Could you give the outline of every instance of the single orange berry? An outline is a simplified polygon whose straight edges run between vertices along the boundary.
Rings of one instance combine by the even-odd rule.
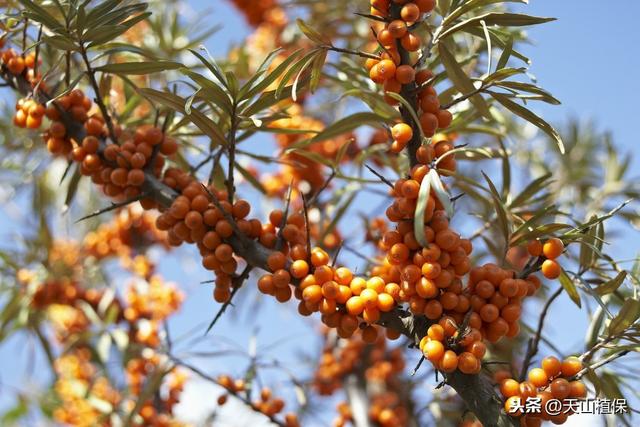
[[[548,259],[543,262],[541,269],[544,276],[548,279],[555,279],[559,277],[561,273],[561,268],[558,262],[552,259]]]
[[[560,239],[556,238],[551,238],[544,243],[543,248],[543,253],[545,257],[552,260],[560,256],[564,250],[564,244]]]

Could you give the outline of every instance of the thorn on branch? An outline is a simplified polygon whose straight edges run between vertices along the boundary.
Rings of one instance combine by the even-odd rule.
[[[320,194],[325,190],[336,175],[336,174],[335,170],[332,170],[332,172],[329,176],[325,181],[322,186],[311,198],[308,203],[308,206],[313,206],[315,205]]]
[[[415,376],[415,375],[421,366],[425,359],[424,355],[422,355],[419,361],[415,367],[410,374],[410,376]]]
[[[520,379],[524,380],[529,367],[531,363],[532,358],[537,354],[545,319],[548,313],[550,307],[554,300],[562,293],[563,287],[559,287],[550,297],[545,304],[539,318],[538,326],[535,335],[528,342],[526,355],[523,361],[522,368],[520,374]]]
[[[379,178],[382,182],[386,184],[391,188],[392,188],[393,190],[394,186],[390,181],[367,164],[365,164],[365,167],[371,172]]]
[[[145,197],[149,195],[149,192],[145,192],[135,196],[127,199],[122,202],[116,203],[112,203],[111,206],[96,211],[91,214],[81,218],[74,222],[77,223],[98,216],[102,214],[119,208],[130,204],[140,200]]]
[[[229,305],[232,305],[232,301],[235,295],[242,286],[243,282],[247,279],[253,267],[248,264],[243,271],[239,276],[233,278],[232,283],[233,289],[228,300],[224,302],[214,318],[208,326],[206,330],[204,335],[206,336],[212,328],[218,321],[227,309]]]

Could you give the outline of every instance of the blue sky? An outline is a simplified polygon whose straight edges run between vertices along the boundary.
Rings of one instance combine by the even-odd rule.
[[[557,21],[529,30],[535,45],[524,48],[524,53],[533,59],[532,72],[538,79],[539,83],[563,102],[560,106],[539,105],[535,109],[551,122],[558,123],[571,116],[595,119],[601,128],[611,130],[616,143],[626,151],[637,147],[636,95],[640,94],[640,82],[636,75],[640,65],[637,49],[640,44],[640,32],[637,28],[637,18],[640,14],[640,2],[633,0],[620,0],[613,2],[566,0],[532,0],[530,6],[517,8],[529,14],[558,17]],[[266,346],[284,338],[284,342],[270,352],[284,362],[295,360],[298,341],[308,344],[303,350],[312,353],[317,343],[305,338],[314,332],[306,320],[301,320],[294,312],[294,308],[286,309],[265,298],[259,301],[260,312],[269,322],[260,322],[259,330],[251,327],[253,311],[243,310],[241,316],[227,315],[205,340],[213,344],[229,340],[245,350],[252,335],[257,332],[259,349],[266,352]],[[194,259],[195,251],[187,249],[179,251],[179,256],[163,263],[161,270],[167,279],[181,283],[189,296],[182,311],[171,327],[179,334],[189,330],[201,322],[208,322],[218,306],[211,300],[211,289],[198,283],[209,277]],[[206,9],[214,11],[209,22],[222,24],[223,28],[208,45],[214,53],[222,53],[229,42],[242,42],[248,30],[243,20],[226,1],[191,0],[189,4],[195,14]],[[547,330],[553,339],[566,344],[566,348],[579,349],[587,323],[584,314],[577,311],[564,295],[556,304],[551,314],[553,320]],[[0,377],[2,383],[25,386],[24,380],[25,356],[29,345],[13,340],[0,347]],[[12,233],[15,219],[0,211],[0,235],[3,240]],[[215,400],[211,390],[198,388],[189,391],[194,397],[193,401],[204,404]],[[246,362],[239,358],[229,358],[230,370],[240,374]],[[252,304],[253,293],[245,292],[245,303]],[[223,361],[206,364],[214,371]],[[554,324],[571,324],[571,328],[553,328]],[[624,248],[635,254],[640,248],[637,243],[635,248]],[[182,411],[188,413],[197,409],[191,406]],[[157,260],[164,261],[164,254],[157,253]],[[285,339],[297,335],[301,341]],[[628,242],[637,242],[638,232],[635,239],[629,238]],[[538,309],[532,305],[530,312],[535,313]],[[636,157],[635,164],[636,171],[640,162]],[[0,395],[5,395],[6,389],[0,389]],[[21,364],[17,359],[16,354],[21,354]],[[228,344],[214,344],[220,348]],[[0,398],[0,405],[7,402]]]

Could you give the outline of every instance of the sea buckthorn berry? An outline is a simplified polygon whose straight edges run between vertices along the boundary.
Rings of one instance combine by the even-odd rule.
[[[267,264],[270,270],[273,271],[279,270],[284,268],[287,260],[284,254],[276,251],[269,255],[267,259]]]
[[[403,48],[410,52],[417,51],[420,47],[421,43],[419,38],[410,32],[407,32],[401,39],[401,44]]]
[[[413,2],[417,5],[420,10],[421,13],[428,13],[432,11],[435,7],[436,0],[414,0]]]
[[[416,77],[415,79],[417,84],[420,85],[428,81],[429,80],[434,77],[434,76],[432,71],[428,69],[423,69],[425,70],[421,70],[416,73]]]
[[[437,96],[431,95],[427,95],[421,99],[420,103],[420,107],[423,112],[427,113],[437,114],[440,108],[440,104],[439,100]]]
[[[367,60],[366,58],[365,65],[366,69],[370,71],[379,61],[378,59],[368,58]]]
[[[393,263],[399,264],[407,260],[409,254],[409,250],[407,246],[402,243],[397,243],[392,246],[388,254],[390,261],[395,262]]]
[[[554,398],[561,400],[567,398],[570,394],[571,388],[569,382],[563,378],[559,378],[552,381],[550,385],[549,391],[553,394]]]
[[[436,130],[438,127],[438,120],[435,114],[429,113],[423,113],[419,118],[420,124],[422,129],[425,136],[430,137],[434,135]]]
[[[408,23],[413,23],[418,20],[421,14],[420,8],[414,3],[406,3],[402,8],[400,13],[403,20]]]
[[[439,341],[433,340],[429,340],[425,345],[423,351],[424,356],[430,361],[434,363],[439,362],[443,358],[445,351],[443,344]]]
[[[549,378],[556,377],[561,371],[561,364],[560,360],[552,356],[550,356],[543,359],[541,363],[541,366]]]
[[[583,366],[582,362],[577,357],[569,357],[562,361],[561,370],[562,376],[566,378],[574,376],[582,370]]]
[[[587,395],[587,390],[584,384],[580,381],[572,381],[568,384],[570,385],[570,390],[569,397],[574,398],[585,398]]]
[[[556,261],[551,259],[547,259],[542,263],[541,270],[544,276],[548,279],[555,279],[559,277],[561,273],[561,267]]]
[[[528,254],[534,257],[537,257],[543,254],[543,243],[538,240],[533,240],[528,243],[527,248]]]
[[[564,250],[564,244],[560,239],[556,238],[551,238],[544,243],[543,248],[543,253],[546,258],[552,260],[560,256]]]
[[[294,278],[300,279],[308,275],[309,270],[309,266],[305,260],[297,260],[292,263],[290,270],[291,274]]]
[[[404,85],[411,83],[415,80],[415,71],[413,67],[409,65],[401,65],[396,68],[395,78],[399,83]]]
[[[504,398],[508,398],[514,396],[520,395],[520,384],[513,379],[509,378],[510,379],[506,379],[500,383],[500,391]]]
[[[347,312],[351,315],[356,316],[361,315],[365,307],[364,300],[359,296],[353,296],[347,300],[346,305]]]
[[[430,339],[443,342],[445,338],[445,334],[444,329],[441,325],[437,324],[434,324],[429,327],[427,331],[427,335]]]
[[[322,293],[322,288],[317,285],[312,285],[305,288],[302,295],[304,301],[311,303],[318,303],[323,298]]]
[[[458,368],[462,373],[469,374],[474,374],[480,371],[480,361],[472,354],[468,352],[464,352],[459,355],[458,364]]]
[[[436,114],[437,118],[438,126],[439,129],[443,129],[448,128],[451,124],[453,120],[453,117],[451,112],[447,110],[443,109],[440,109]],[[451,159],[454,160],[453,156]]]
[[[445,373],[449,373],[453,372],[457,369],[459,360],[457,355],[454,351],[450,350],[446,350],[443,356],[438,365],[438,368]]]
[[[395,301],[393,297],[391,295],[384,293],[379,293],[378,296],[377,305],[378,309],[382,312],[387,312],[392,310],[395,305]]]
[[[397,69],[396,64],[392,60],[386,59],[382,59],[376,67],[374,67],[377,71],[380,77],[383,81],[390,79],[394,77]]]
[[[318,267],[322,265],[326,265],[329,261],[329,257],[327,253],[323,250],[319,248],[314,248],[311,253],[311,261],[314,267]]]
[[[393,35],[389,30],[385,29],[384,29],[379,32],[378,33],[377,39],[378,41],[383,47],[390,48],[394,45],[395,41],[395,37]]]
[[[393,37],[397,38],[401,38],[407,34],[407,26],[405,22],[401,20],[395,20],[391,22],[390,22],[387,28],[387,29],[391,34]]]
[[[374,343],[377,338],[378,334],[376,328],[373,326],[369,325],[362,330],[362,338],[364,342],[369,343]]]
[[[528,376],[528,381],[532,384],[537,387],[545,387],[548,383],[548,377],[546,373],[543,369],[539,368],[534,368],[529,371]]]
[[[391,133],[394,140],[400,143],[405,144],[411,140],[413,136],[413,131],[411,127],[405,123],[398,123],[392,127]]]

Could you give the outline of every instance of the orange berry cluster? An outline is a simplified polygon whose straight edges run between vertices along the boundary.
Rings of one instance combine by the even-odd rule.
[[[158,245],[168,248],[166,233],[157,229],[155,225],[156,217],[149,212],[144,211],[139,207],[129,206],[118,212],[111,221],[100,224],[97,229],[86,234],[83,243],[83,249],[90,255],[99,260],[112,256],[119,257],[123,266],[133,271],[141,277],[148,277],[153,272],[154,267],[149,259],[141,253],[151,246]]]
[[[442,129],[446,128],[451,124],[452,116],[450,112],[441,108],[435,89],[427,83],[433,78],[433,74],[428,70],[416,70],[414,66],[408,63],[404,64],[400,49],[410,52],[416,52],[420,47],[420,39],[411,32],[416,24],[424,14],[432,11],[435,6],[434,0],[419,0],[414,2],[382,0],[371,0],[371,14],[386,19],[386,24],[376,35],[378,44],[382,52],[380,59],[368,58],[365,65],[369,72],[369,76],[375,83],[383,84],[386,102],[391,105],[398,105],[400,101],[387,94],[392,93],[399,94],[405,85],[418,85],[415,102],[420,108],[419,123],[425,136],[432,137],[438,128]],[[391,128],[392,139],[391,152],[400,153],[413,138],[415,129],[408,123],[398,123]]]
[[[113,129],[121,144],[111,143],[101,148],[101,141],[108,133],[103,118],[98,114],[89,115],[93,104],[90,98],[86,97],[81,89],[75,89],[68,94],[57,99],[47,108],[32,100],[22,100],[18,102],[14,122],[17,126],[35,129],[41,125],[45,115],[51,122],[44,135],[48,150],[55,155],[70,155],[73,160],[81,163],[80,171],[83,175],[90,176],[95,184],[100,185],[107,196],[118,199],[133,198],[141,194],[141,187],[145,180],[145,170],[149,169],[157,178],[161,175],[165,161],[164,156],[172,156],[178,149],[175,139],[164,135],[161,129],[148,125],[140,126],[132,133],[117,126]],[[80,142],[73,139],[66,124],[70,121],[84,126],[85,136]]]
[[[274,397],[271,389],[267,387],[263,387],[260,391],[259,398],[251,402],[251,407],[255,410],[269,417],[275,417],[283,411],[285,406],[285,402],[282,398]],[[217,383],[232,395],[237,396],[248,391],[244,380],[240,379],[233,380],[229,375],[220,375],[217,379]],[[299,427],[300,425],[297,415],[292,412],[284,414],[284,425],[287,427]],[[217,398],[218,405],[225,405],[228,399],[228,394],[223,394]]]
[[[169,209],[165,210],[156,220],[157,229],[168,231],[168,242],[176,247],[184,242],[196,243],[203,258],[202,263],[205,269],[216,272],[214,298],[219,302],[226,302],[231,295],[232,278],[238,266],[232,246],[222,240],[234,235],[234,229],[230,217],[244,237],[252,239],[265,238],[260,221],[255,219],[247,220],[251,207],[247,200],[239,200],[232,204],[228,200],[227,191],[219,191],[212,187],[207,190],[192,177],[177,169],[169,169],[165,175],[164,182],[168,185],[181,190],[181,195],[176,198]],[[214,200],[219,204],[219,209]]]
[[[54,155],[68,156],[77,144],[68,133],[65,125],[62,121],[66,118],[83,125],[89,119],[88,114],[91,109],[93,104],[90,98],[86,97],[81,90],[77,89],[51,103],[44,113],[51,122],[43,137],[46,143],[48,151]],[[82,165],[82,169],[87,170],[90,168],[97,168],[101,165],[100,158],[97,153],[99,148],[99,141],[94,137],[90,139],[85,137],[87,148],[91,155]],[[98,121],[102,130],[102,120],[96,116],[91,122]],[[85,141],[82,141],[82,145],[85,145]],[[75,160],[77,156],[73,156]]]
[[[121,398],[117,390],[112,387],[106,376],[99,374],[91,360],[91,351],[87,348],[77,348],[56,359],[54,365],[57,376],[54,387],[57,396],[60,400],[53,411],[53,417],[58,423],[82,427],[88,427],[96,425],[96,421],[105,415],[98,410],[96,406],[91,404],[92,399],[98,399],[108,403],[115,407]]]
[[[173,368],[163,379],[162,389],[164,393],[158,393],[142,403],[138,413],[142,422],[134,422],[134,425],[139,426],[169,427],[182,425],[172,418],[173,409],[180,401],[180,396],[183,391],[187,376],[181,369]],[[156,375],[163,367],[163,357],[152,351],[143,351],[142,354],[129,360],[126,365],[125,376],[132,396],[122,403],[130,412],[136,404],[138,398],[144,391],[145,386],[152,376]]]
[[[281,197],[285,196],[292,183],[294,189],[307,186],[305,193],[313,193],[322,187],[325,181],[325,177],[322,171],[324,165],[304,155],[296,152],[289,152],[280,157],[283,162],[281,170],[263,179],[268,194]],[[295,103],[287,111],[290,117],[272,121],[270,128],[279,129],[322,131],[325,126],[321,121],[305,115],[301,105]],[[354,139],[356,135],[348,133],[331,139],[311,144],[304,149],[310,152],[328,159],[335,159],[339,149],[345,144]],[[285,150],[296,143],[313,137],[314,133],[294,134],[276,134],[276,142],[281,149]],[[352,142],[342,160],[344,162],[353,157],[358,151],[356,142]],[[292,199],[298,199],[297,189],[292,194]]]
[[[573,379],[583,368],[582,362],[576,357],[570,357],[562,361],[551,356],[543,359],[540,367],[531,369],[528,373],[527,381],[519,382],[511,378],[503,379],[500,383],[500,392],[506,400],[504,406],[505,411],[512,416],[521,418],[522,425],[529,427],[539,426],[543,420],[550,421],[554,424],[563,424],[572,412],[571,408],[567,406],[566,399],[584,399],[587,395],[587,390],[583,382]],[[530,398],[539,398],[540,408],[540,413],[527,412],[521,408],[526,408],[526,401]],[[563,402],[562,409],[559,414],[548,414],[546,403],[553,399]]]
[[[354,336],[338,344],[332,338],[331,334],[325,333],[325,347],[315,374],[313,384],[315,389],[322,395],[330,395],[342,387],[343,379],[349,374],[360,369],[365,370],[365,377],[369,386],[367,390],[369,394],[369,417],[372,422],[381,426],[402,426],[407,424],[408,411],[403,400],[397,392],[404,387],[400,377],[404,371],[405,365],[402,349],[398,347],[393,349],[388,348],[386,339],[381,335],[369,345],[360,337]],[[352,414],[349,406],[345,401],[337,404],[338,416],[333,423],[334,427],[339,427],[353,422]]]
[[[156,321],[165,319],[178,310],[185,296],[174,283],[167,283],[163,281],[162,277],[157,275],[151,277],[148,282],[144,281],[135,281],[130,284],[125,295],[125,300],[127,305],[124,311],[124,317],[127,321],[131,322],[141,319],[148,319]]]
[[[133,134],[127,131],[117,131],[120,144],[110,143],[104,147],[104,165],[96,155],[95,146],[99,139],[107,134],[102,121],[96,118],[91,118],[85,125],[88,135],[83,141],[82,146],[75,148],[73,154],[75,160],[82,163],[81,172],[85,175],[91,175],[92,181],[96,184],[102,186],[103,191],[107,196],[118,199],[138,197],[142,192],[141,188],[145,181],[145,171],[151,173],[156,177],[160,177],[165,163],[165,156],[171,156],[177,151],[178,147],[175,139],[164,134],[161,129],[150,125],[143,125],[138,127]],[[143,203],[154,204],[147,198]]]
[[[36,129],[41,126],[46,110],[44,106],[31,99],[24,98],[17,101],[16,108],[16,113],[14,116],[13,121],[14,125],[21,128]]]
[[[258,2],[251,0],[232,0],[232,2],[245,16],[250,25],[257,26],[263,23],[265,19],[265,15],[272,9],[277,8],[277,0],[262,0]]]
[[[557,238],[551,238],[543,243],[538,240],[534,240],[528,243],[527,249],[530,255],[536,257],[543,256],[545,259],[541,266],[541,270],[544,276],[549,279],[555,279],[559,277],[561,273],[561,266],[556,260],[564,251],[565,247],[563,241]]]
[[[38,71],[37,75],[35,71],[36,65],[36,56],[33,52],[26,55],[20,54],[13,48],[0,51],[1,66],[15,76],[24,76],[28,82],[30,82],[33,88],[40,82],[40,89],[45,89],[46,85],[40,81],[42,77]],[[4,45],[4,40],[0,41],[0,50]],[[38,60],[38,65],[42,62],[39,58]]]

